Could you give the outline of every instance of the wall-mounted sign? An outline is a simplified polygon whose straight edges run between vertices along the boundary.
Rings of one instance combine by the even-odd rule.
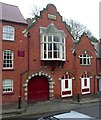
[[[23,50],[18,50],[18,57],[24,57],[25,55],[25,51]]]
[[[48,14],[48,18],[54,20],[56,20],[56,16],[52,14]]]

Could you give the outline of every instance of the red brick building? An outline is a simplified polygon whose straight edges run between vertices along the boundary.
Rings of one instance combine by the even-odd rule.
[[[98,50],[97,54],[98,52],[97,57],[97,70],[98,74],[97,72],[98,76],[98,87],[99,85],[98,89],[101,93],[101,40],[100,38],[99,43],[97,47],[97,52]]]
[[[26,66],[27,60],[27,40],[23,35],[22,31],[27,28],[27,24],[20,11],[17,6],[10,5],[2,3],[0,3],[1,9],[2,9],[2,13],[0,17],[0,41],[2,41],[2,64],[3,62],[2,67],[2,101],[5,102],[13,102],[17,101],[18,97],[20,93],[20,76],[23,71],[27,70],[27,64]],[[19,55],[19,51],[22,55],[23,53],[23,57],[20,57]]]
[[[2,79],[3,91],[3,102],[17,102],[18,95],[22,97],[22,101],[27,101],[29,102],[45,100],[49,99],[49,100],[61,98],[74,97],[79,91],[80,95],[93,94],[97,93],[98,89],[96,75],[97,77],[97,70],[96,55],[95,50],[88,37],[84,34],[76,44],[68,31],[66,23],[62,21],[62,17],[59,13],[54,5],[48,3],[47,8],[40,12],[40,17],[36,17],[32,23],[28,27],[23,17],[19,16],[13,21],[2,19],[2,24],[0,23],[2,28],[2,32],[3,36],[1,36],[2,43],[3,61],[3,75]],[[9,29],[10,26],[11,31],[10,35],[6,36],[5,29],[5,25]],[[17,18],[23,18],[22,22],[16,22]],[[17,7],[8,5],[6,8],[12,7],[13,10]],[[6,37],[10,38],[6,41]],[[13,30],[11,29],[13,25]],[[3,4],[4,6],[7,4]],[[23,37],[26,36],[28,37]]]

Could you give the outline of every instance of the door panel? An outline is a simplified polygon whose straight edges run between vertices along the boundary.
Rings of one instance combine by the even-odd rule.
[[[48,79],[44,77],[38,77],[40,76],[36,77],[35,77],[30,80],[28,84],[28,100],[29,102],[38,101],[47,100],[49,97],[49,88]]]

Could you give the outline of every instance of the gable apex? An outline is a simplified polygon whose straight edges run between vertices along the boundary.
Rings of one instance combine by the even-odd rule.
[[[95,51],[96,51],[96,50],[90,40],[86,33],[83,33],[80,38],[79,41],[75,42],[74,41],[74,45],[72,49],[70,50],[75,51],[78,46],[80,45],[81,46],[80,44],[86,44],[84,43],[91,45]]]
[[[52,6],[52,10],[53,9],[57,11],[57,9],[54,4],[51,4],[51,3],[47,5],[46,8],[46,9],[50,9]]]

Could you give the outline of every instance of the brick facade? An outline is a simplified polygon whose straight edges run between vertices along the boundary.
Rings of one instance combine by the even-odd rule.
[[[27,64],[26,66],[27,60],[27,39],[23,36],[22,31],[28,26],[26,25],[21,24],[6,22],[2,22],[2,26],[7,25],[13,26],[16,30],[15,35],[15,40],[13,41],[3,41],[2,44],[2,51],[7,50],[12,50],[14,53],[14,68],[10,70],[9,68],[9,70],[3,69],[2,72],[2,78],[3,80],[5,79],[9,79],[7,78],[14,80],[14,89],[13,93],[4,93],[2,99],[4,102],[8,102],[9,101],[13,102],[17,101],[20,91],[20,74],[27,70]],[[25,52],[25,56],[23,57],[19,57],[18,54],[18,50],[23,50]]]
[[[82,35],[81,39],[80,40],[77,44],[75,44],[72,37],[68,31],[67,26],[62,20],[62,18],[54,5],[50,4],[41,12],[41,13],[40,17],[36,17],[36,18],[28,28],[26,24],[21,24],[13,22],[2,21],[2,24],[0,21],[0,25],[2,28],[5,24],[6,25],[14,26],[15,30],[15,40],[13,41],[3,41],[2,44],[2,51],[6,50],[4,49],[9,49],[14,51],[14,68],[10,70],[4,69],[2,71],[2,80],[7,79],[12,79],[14,84],[13,87],[13,92],[9,93],[4,93],[2,96],[4,104],[6,102],[17,102],[18,98],[18,96],[21,96],[23,102],[24,101],[29,101],[29,97],[30,91],[27,89],[30,88],[29,83],[31,80],[42,78],[47,78],[47,79],[49,86],[49,90],[48,88],[49,95],[48,99],[53,99],[65,97],[71,97],[75,96],[78,91],[81,95],[83,90],[85,95],[86,94],[93,94],[97,93],[97,80],[96,78],[97,74],[97,70],[96,55],[95,50],[89,39],[86,35]],[[51,24],[55,26],[57,31],[58,30],[64,32],[66,36],[65,41],[65,59],[64,61],[60,60],[41,60],[41,36],[40,29],[41,27],[46,29]],[[89,65],[80,65],[80,55],[82,55],[83,54],[87,54],[92,57],[90,59],[91,64]],[[87,77],[85,79],[89,80],[88,83],[84,82],[86,87],[88,86],[85,84],[88,84],[89,88],[85,89],[81,88],[83,86],[81,80],[83,80],[83,75]],[[69,83],[63,82],[64,79],[63,76],[68,77],[65,79],[71,82]],[[24,34],[28,33],[27,34],[29,33],[29,36],[25,37]],[[23,35],[23,31],[25,31],[25,32]],[[2,41],[2,37],[0,36],[0,37]],[[70,88],[68,86],[72,85]],[[87,93],[87,89],[89,89],[88,91]]]

